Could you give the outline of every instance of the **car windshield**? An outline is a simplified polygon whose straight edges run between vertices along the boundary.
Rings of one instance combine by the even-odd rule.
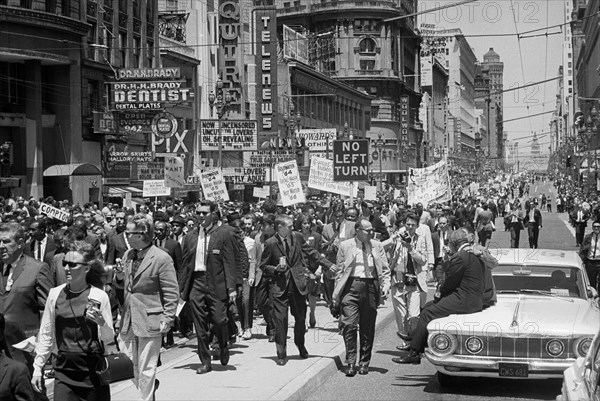
[[[492,271],[493,279],[497,293],[521,293],[586,299],[586,293],[582,273],[580,269],[576,267],[512,265],[500,265]]]

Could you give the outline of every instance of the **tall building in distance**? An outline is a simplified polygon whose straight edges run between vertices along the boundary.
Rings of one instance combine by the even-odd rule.
[[[489,82],[489,91],[486,98],[486,111],[489,128],[488,132],[489,144],[489,158],[495,158],[502,159],[504,146],[503,121],[503,75],[504,63],[500,61],[500,55],[495,52],[491,47],[488,52],[484,54],[483,61],[480,63],[482,74]]]

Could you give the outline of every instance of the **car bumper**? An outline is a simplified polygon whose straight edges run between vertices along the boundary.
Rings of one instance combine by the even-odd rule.
[[[516,358],[488,357],[482,357],[462,355],[452,355],[441,357],[432,353],[429,349],[425,349],[425,357],[434,365],[439,372],[452,376],[479,377],[522,379],[538,379],[559,378],[563,378],[563,372],[573,364],[574,359],[563,359],[559,360]],[[513,377],[499,376],[499,363],[520,363],[528,365],[528,377]]]

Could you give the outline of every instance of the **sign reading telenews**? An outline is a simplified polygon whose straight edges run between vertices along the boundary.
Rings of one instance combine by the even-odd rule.
[[[368,180],[369,153],[369,140],[363,139],[359,140],[334,140],[333,145],[334,162],[333,165],[333,181],[364,181]]]

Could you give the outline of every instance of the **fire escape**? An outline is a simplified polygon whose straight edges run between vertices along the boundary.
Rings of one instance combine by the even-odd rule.
[[[186,43],[186,23],[189,15],[186,11],[167,8],[167,10],[159,12],[159,34],[165,37],[181,43]]]

